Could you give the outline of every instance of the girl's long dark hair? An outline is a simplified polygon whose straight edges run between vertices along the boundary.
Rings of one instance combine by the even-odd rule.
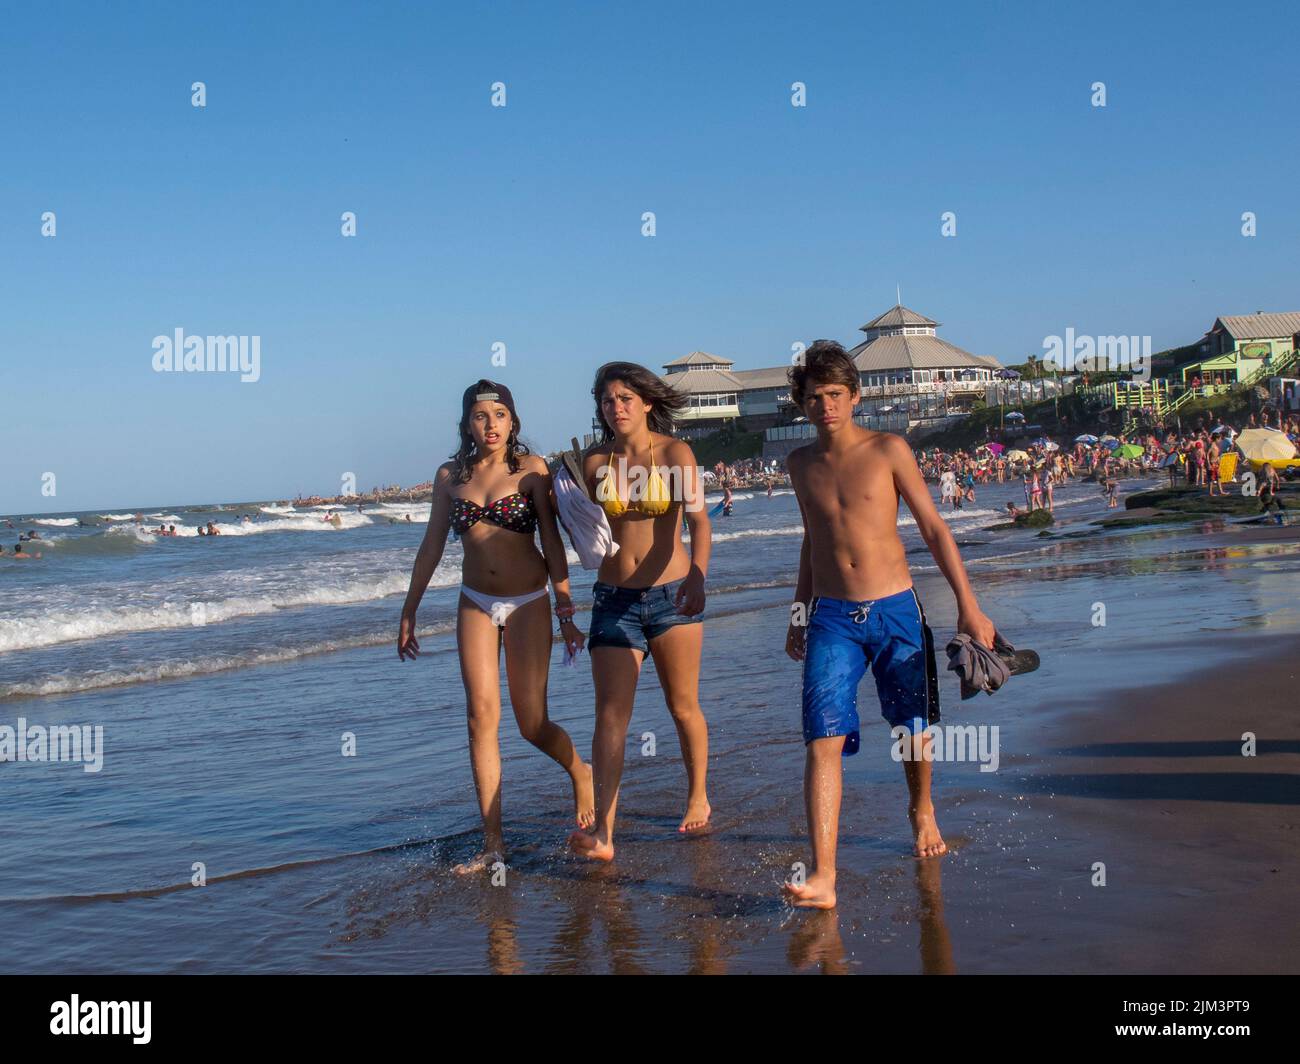
[[[611,362],[599,367],[592,390],[596,408],[596,417],[601,429],[600,444],[614,440],[614,433],[604,418],[600,403],[606,386],[613,381],[621,381],[647,404],[652,404],[647,418],[650,431],[667,435],[673,435],[676,417],[687,409],[689,400],[656,374],[641,365],[627,362]]]
[[[474,464],[479,456],[470,428],[470,411],[466,411],[459,424],[460,445],[456,453],[450,456],[454,463],[452,478],[454,483],[467,483],[471,478]],[[519,441],[521,422],[516,412],[512,414],[512,426],[507,442],[507,465],[511,473],[518,473],[520,466],[519,457],[531,453],[528,447]],[[483,392],[497,391],[497,386],[489,380],[480,379],[474,387],[476,391]]]

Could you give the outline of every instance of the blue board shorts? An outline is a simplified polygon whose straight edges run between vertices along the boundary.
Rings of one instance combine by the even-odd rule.
[[[588,650],[602,646],[633,648],[648,654],[650,641],[676,625],[702,623],[702,615],[686,616],[677,612],[674,600],[684,578],[647,588],[625,588],[597,582],[593,585],[593,609],[587,644]]]
[[[813,599],[806,636],[802,704],[804,741],[845,735],[844,756],[856,754],[861,746],[856,692],[869,665],[876,682],[883,717],[892,727],[903,726],[915,733],[939,721],[938,673],[935,662],[933,636],[913,587],[882,599],[857,602],[824,597]]]

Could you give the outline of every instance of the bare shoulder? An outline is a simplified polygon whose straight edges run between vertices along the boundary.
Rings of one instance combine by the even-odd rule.
[[[788,470],[793,472],[796,468],[802,470],[806,462],[811,456],[813,449],[813,444],[806,444],[791,451],[786,457],[786,466]]]
[[[589,477],[593,476],[608,460],[608,450],[602,450],[599,445],[594,444],[582,454],[582,469],[585,475]]]
[[[442,500],[449,500],[454,498],[453,489],[455,482],[455,461],[448,461],[439,466],[434,476],[431,494],[431,503],[437,504],[435,509],[442,505]]]
[[[661,449],[664,461],[659,464],[664,464],[683,467],[694,466],[698,464],[692,448],[686,441],[674,437],[655,434],[654,444]]]
[[[904,466],[915,465],[915,457],[910,445],[906,439],[898,434],[885,432],[873,432],[874,439],[868,441],[868,445],[873,447],[876,452],[889,458],[892,463]]]
[[[544,477],[550,475],[550,469],[544,458],[534,453],[520,457],[520,467],[521,473],[539,475]]]
[[[447,490],[451,483],[454,475],[455,463],[452,461],[448,461],[439,466],[434,478],[434,491]]]

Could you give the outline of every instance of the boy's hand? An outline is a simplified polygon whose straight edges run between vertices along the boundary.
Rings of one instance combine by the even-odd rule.
[[[989,649],[993,649],[995,641],[995,627],[992,621],[975,605],[959,613],[957,629],[959,633],[965,634],[975,641]]]
[[[788,629],[786,644],[786,653],[793,661],[804,661],[806,648],[806,626],[800,626],[792,623]]]

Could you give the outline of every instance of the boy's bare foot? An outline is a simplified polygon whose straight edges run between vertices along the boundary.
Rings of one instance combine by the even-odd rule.
[[[602,842],[597,836],[594,830],[590,829],[571,832],[568,840],[570,848],[576,855],[604,862],[612,862],[614,855],[614,848],[611,842]]]
[[[783,884],[782,891],[793,906],[800,908],[810,908],[827,910],[835,908],[836,902],[835,881],[833,875],[817,872],[813,872],[801,886],[789,881]]]
[[[575,820],[579,827],[584,829],[589,828],[593,825],[595,820],[594,801],[594,792],[592,768],[590,764],[583,763],[578,770],[578,775],[572,779],[574,789],[575,807]]]
[[[679,832],[689,832],[699,830],[707,826],[711,815],[711,807],[706,799],[702,798],[688,802],[688,807],[679,826]]]
[[[503,860],[503,856],[500,850],[486,850],[468,861],[454,866],[452,870],[455,874],[462,875],[474,874],[489,869],[496,863]]]
[[[947,847],[939,831],[932,807],[924,810],[913,810],[909,811],[915,839],[914,855],[922,858],[942,855],[947,852]]]

